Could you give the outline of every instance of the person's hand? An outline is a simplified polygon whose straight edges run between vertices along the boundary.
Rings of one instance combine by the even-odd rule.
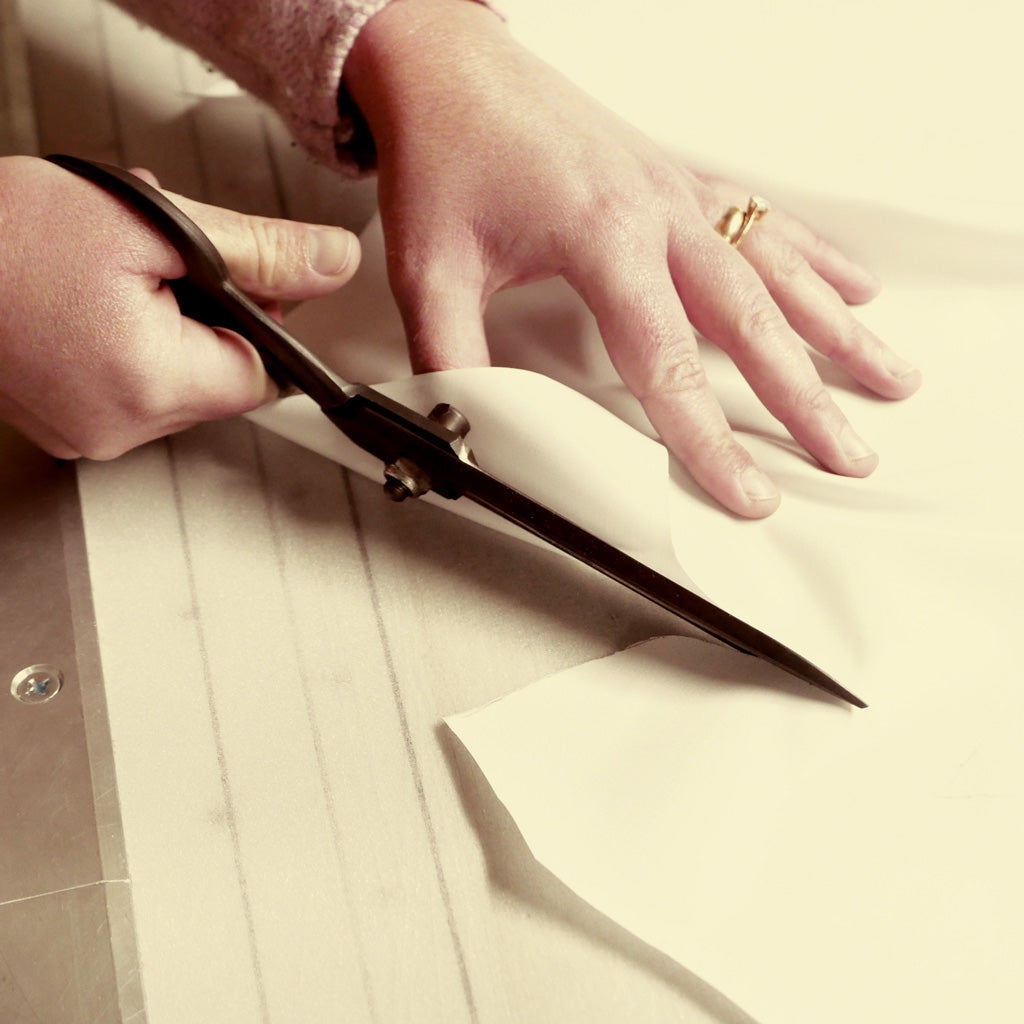
[[[250,410],[278,394],[254,349],[233,332],[206,327],[182,316],[167,282],[185,275],[181,258],[142,216],[98,186],[50,163],[27,157],[0,158],[0,418],[57,457],[110,458],[144,442],[200,422]],[[358,265],[359,251],[356,237],[339,228],[252,217],[170,196],[207,234],[223,256],[236,284],[273,313],[278,302],[321,296],[348,281]]]
[[[736,440],[703,374],[694,329],[728,352],[766,407],[820,464],[837,473],[861,477],[873,471],[878,457],[854,432],[815,372],[805,342],[840,365],[862,384],[886,398],[903,398],[917,389],[921,377],[853,318],[845,304],[866,301],[878,290],[873,278],[792,219],[775,210],[754,226],[737,251],[714,228],[730,205],[746,206],[747,195],[728,185],[699,178],[520,46],[490,10],[466,0],[395,0],[365,25],[345,65],[343,82],[366,119],[378,150],[380,203],[392,286],[405,323],[414,367],[420,371],[488,363],[482,315],[488,297],[502,288],[562,274],[590,306],[617,372],[640,401],[659,435],[707,491],[733,512],[754,517],[771,513],[780,501],[777,489]]]

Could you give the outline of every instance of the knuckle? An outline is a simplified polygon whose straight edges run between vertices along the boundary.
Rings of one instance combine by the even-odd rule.
[[[99,440],[93,444],[78,446],[80,456],[91,461],[111,461],[123,455],[130,449],[131,445],[107,440]]]
[[[779,244],[771,256],[771,270],[773,279],[779,284],[788,285],[804,276],[808,268],[807,260],[797,249],[788,244]]]
[[[108,429],[99,429],[88,423],[83,423],[70,439],[70,444],[77,456],[94,461],[109,461],[120,457],[133,446],[118,432]]]
[[[443,253],[415,253],[404,251],[389,258],[388,275],[391,286],[400,296],[416,296],[434,294],[442,292],[446,284],[452,281],[454,270],[451,260]]]
[[[644,235],[650,219],[650,206],[642,201],[640,197],[634,194],[615,197],[612,201],[606,198],[591,209],[591,219],[610,238],[626,246],[635,247],[638,236]]]
[[[812,342],[814,348],[823,355],[842,365],[846,365],[877,352],[880,344],[875,337],[848,314],[844,306],[830,314],[820,316],[815,326]]]
[[[105,461],[117,458],[144,441],[163,432],[158,425],[176,420],[181,402],[180,395],[168,382],[167,364],[144,365],[129,362],[110,367],[108,378],[107,401],[103,407],[84,411],[79,415],[71,442],[82,456],[92,460]]]
[[[385,230],[387,273],[389,284],[398,297],[407,297],[412,301],[422,295],[442,293],[447,286],[465,279],[480,265],[481,256],[476,239],[454,231],[441,229],[432,234],[396,229],[392,232],[386,223]]]
[[[123,364],[111,371],[111,382],[116,387],[117,401],[116,411],[119,417],[127,421],[144,420],[162,411],[166,402],[166,387],[159,371],[164,367],[156,363],[151,367],[142,365],[141,360],[136,363]]]
[[[822,418],[830,414],[834,407],[834,401],[827,389],[819,379],[808,384],[796,394],[795,408],[816,418]]]
[[[305,237],[297,225],[288,222],[267,218],[245,217],[241,223],[246,250],[251,254],[249,260],[250,278],[261,287],[272,292],[284,287],[292,280],[305,274],[309,268],[309,256]]]
[[[289,267],[295,266],[295,244],[290,232],[277,222],[251,219],[247,222],[255,258],[255,276],[260,283],[269,287],[276,285],[287,276]]]
[[[635,199],[618,197],[614,200],[603,198],[592,198],[585,209],[575,218],[575,227],[563,247],[565,260],[572,260],[572,252],[581,250],[616,255],[616,259],[626,266],[641,264],[656,244],[657,234],[656,224],[652,221],[650,209],[642,207]]]
[[[43,440],[39,442],[39,447],[48,454],[57,459],[68,461],[76,460],[83,457],[84,453],[75,445],[64,439],[57,440]]]
[[[736,334],[745,339],[761,339],[779,334],[787,326],[784,316],[766,291],[759,288],[746,295],[738,304],[735,325]]]
[[[403,261],[389,267],[388,273],[391,290],[406,327],[407,339],[413,345],[423,344],[425,325],[433,321],[445,307],[447,300],[464,286],[461,270],[448,261],[438,260],[418,260],[412,263]]]
[[[690,191],[697,208],[709,223],[714,224],[721,218],[724,209],[730,205],[726,194],[727,190],[720,190],[712,181],[695,178],[690,187]]]
[[[569,201],[576,227],[575,235],[583,242],[596,238],[615,250],[627,254],[641,252],[658,236],[664,233],[664,209],[671,204],[668,198],[678,191],[672,181],[660,181],[657,176],[645,169],[643,173],[630,179],[631,185],[619,180],[613,188],[606,182],[580,181]]]
[[[820,237],[809,229],[805,228],[802,234],[801,249],[810,265],[823,265],[834,261],[839,255],[838,250],[830,243]]]
[[[647,383],[647,392],[670,393],[674,395],[691,395],[707,388],[707,377],[705,369],[697,351],[678,345],[674,345],[660,357],[653,368]]]
[[[856,331],[847,329],[839,325],[833,325],[832,330],[828,332],[818,347],[823,354],[842,364],[848,361],[864,348],[863,342]]]

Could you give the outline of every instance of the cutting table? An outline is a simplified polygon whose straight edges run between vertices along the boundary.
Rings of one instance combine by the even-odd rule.
[[[438,725],[443,715],[486,701],[556,669],[622,648],[665,629],[667,617],[564,560],[466,523],[453,532],[443,511],[384,503],[377,487],[244,422],[213,424],[152,445],[109,465],[60,465],[5,431],[1,495],[5,628],[0,651],[6,679],[39,662],[63,671],[60,695],[39,706],[10,701],[3,717],[2,807],[5,824],[0,887],[0,1020],[68,1024],[158,1021],[538,1021],[644,1019],[711,1021],[720,999],[683,970],[617,928],[541,873],[472,764]],[[4,4],[7,83],[9,152],[58,151],[154,170],[167,187],[225,206],[361,227],[373,211],[372,185],[339,186],[295,151],[274,119],[188,55],[99,0],[50,0],[17,6]],[[132,678],[138,705],[168,715],[159,693],[199,711],[166,720],[167,745],[150,753],[151,772],[138,788],[117,777],[114,750],[131,748],[133,736],[108,721],[104,677]],[[121,630],[132,666],[99,649],[77,485],[105,508],[101,529],[118,535],[109,571],[127,600]],[[274,741],[283,719],[309,719],[332,704],[329,732],[303,727],[301,750]],[[208,841],[193,849],[162,814],[170,802],[201,821]],[[126,863],[123,823],[130,818],[151,832],[148,848]],[[278,809],[269,832],[262,810]]]
[[[474,763],[441,724],[445,716],[488,703],[541,677],[679,628],[668,616],[567,560],[426,506],[382,502],[378,486],[243,419],[202,426],[103,464],[57,464],[8,431],[0,431],[0,544],[4,710],[0,718],[0,1019],[11,1024],[394,1022],[684,1021],[688,1024],[750,1024],[750,1017],[691,973],[592,909],[537,863]],[[101,0],[1,0],[0,139],[4,152],[61,152],[154,171],[166,188],[245,211],[363,227],[374,214],[372,182],[344,186],[297,151],[278,120],[196,59]],[[708,112],[693,119],[693,145],[714,140]],[[745,141],[776,171],[755,123]],[[623,45],[640,45],[646,21],[624,28]],[[558,34],[569,12],[550,11],[553,40]],[[739,27],[739,55],[759,35]],[[43,700],[23,680],[48,680]],[[21,690],[6,697],[6,681],[22,678]],[[523,3],[526,30],[537,15]]]

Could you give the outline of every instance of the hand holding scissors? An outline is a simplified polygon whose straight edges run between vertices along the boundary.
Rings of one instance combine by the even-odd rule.
[[[247,412],[278,394],[252,347],[235,334],[183,316],[167,282],[186,273],[180,254],[133,207],[50,163],[30,157],[0,158],[0,248],[4,255],[0,279],[0,417],[46,451],[61,458],[109,459],[148,441],[201,422]],[[172,200],[200,224],[222,252],[238,285],[272,316],[279,302],[316,297],[335,290],[352,276],[360,258],[357,238],[343,229],[247,215],[174,196]]]

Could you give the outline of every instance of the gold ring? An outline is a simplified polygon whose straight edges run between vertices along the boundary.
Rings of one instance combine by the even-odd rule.
[[[719,222],[716,227],[717,232],[733,247],[737,247],[754,223],[770,211],[771,207],[769,202],[760,196],[752,195],[749,200],[745,210],[735,206],[728,209]]]

